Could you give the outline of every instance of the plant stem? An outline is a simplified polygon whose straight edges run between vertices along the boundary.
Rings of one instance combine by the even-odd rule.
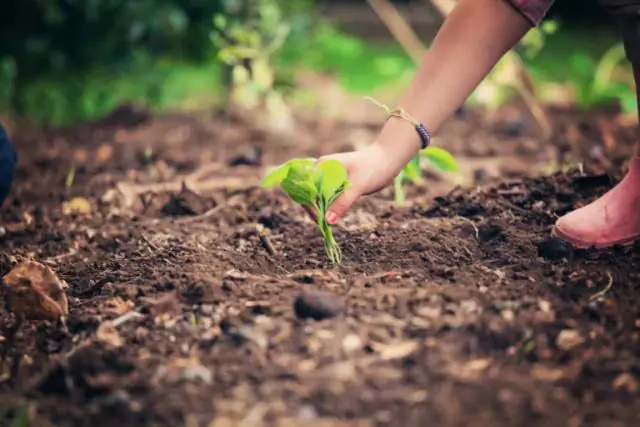
[[[328,257],[333,263],[338,264],[341,262],[341,251],[335,239],[331,228],[329,224],[323,216],[319,219],[318,223],[324,242],[325,250]]]
[[[399,205],[404,204],[405,200],[405,196],[403,186],[403,177],[400,175],[395,178],[394,183],[394,187],[395,203]]]

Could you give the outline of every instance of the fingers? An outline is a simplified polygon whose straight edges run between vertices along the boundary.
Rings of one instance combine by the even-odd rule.
[[[344,192],[341,196],[336,199],[330,207],[328,213],[327,211],[326,219],[330,224],[334,224],[348,212],[351,207],[360,196],[360,193],[351,187]]]

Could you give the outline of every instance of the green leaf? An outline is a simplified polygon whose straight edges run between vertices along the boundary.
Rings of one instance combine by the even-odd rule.
[[[432,146],[422,150],[422,154],[438,169],[445,172],[454,172],[458,170],[458,166],[456,161],[454,157],[447,151],[441,148]]]
[[[293,201],[301,205],[315,206],[315,204],[317,193],[315,186],[311,183],[306,181],[298,182],[288,178],[281,182],[281,187],[289,196]]]
[[[218,29],[222,30],[227,27],[227,21],[225,16],[221,14],[219,14],[214,17],[214,26]]]
[[[260,185],[264,188],[269,188],[274,187],[281,184],[281,183],[287,176],[289,172],[291,164],[288,162],[284,164],[271,169],[263,179]]]
[[[295,173],[299,174],[303,167],[313,167],[316,161],[316,158],[306,158],[304,159],[293,159],[271,169],[262,181],[260,185],[264,188],[270,188],[281,184],[282,181],[287,178],[292,168],[295,167],[296,169]]]
[[[303,182],[307,181],[313,184],[315,173],[313,169],[314,164],[313,160],[298,159],[290,161],[290,168],[287,175],[287,179],[297,182]]]
[[[328,200],[335,196],[335,195],[348,180],[348,173],[340,161],[332,159],[322,162],[317,168],[321,175],[321,185],[319,189],[321,196],[326,200]]]
[[[421,178],[420,167],[420,157],[415,155],[403,169],[404,174],[402,178],[410,180],[415,181]]]

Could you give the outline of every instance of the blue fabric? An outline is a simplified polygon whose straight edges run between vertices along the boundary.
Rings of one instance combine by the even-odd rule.
[[[8,194],[12,184],[17,164],[18,157],[15,149],[9,140],[4,129],[0,123],[0,207],[3,204]]]

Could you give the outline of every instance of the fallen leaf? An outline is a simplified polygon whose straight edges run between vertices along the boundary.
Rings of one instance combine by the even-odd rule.
[[[545,382],[555,382],[560,380],[565,377],[565,373],[562,369],[549,367],[541,364],[537,364],[532,367],[530,374],[534,379]]]
[[[407,357],[418,350],[420,346],[417,341],[405,341],[398,343],[386,344],[372,343],[371,345],[374,351],[376,351],[383,360],[394,360],[401,359]]]
[[[467,362],[464,368],[469,370],[472,371],[482,371],[487,369],[491,364],[492,363],[492,359],[488,358],[483,358],[485,359],[477,359]]]
[[[114,325],[110,322],[101,323],[96,332],[97,339],[111,346],[115,347],[119,347],[123,345],[124,341],[116,329]]]
[[[198,358],[194,356],[186,358],[179,357],[170,360],[167,364],[160,366],[156,372],[155,381],[166,381],[175,384],[183,381],[192,382],[200,381],[209,385],[213,380],[212,372],[206,366],[202,365]]]
[[[102,143],[96,151],[96,161],[99,163],[103,163],[109,160],[113,155],[114,151],[113,146],[105,143]]]
[[[40,263],[33,261],[27,261],[15,267],[2,278],[7,298],[7,309],[18,317],[34,321],[56,321],[68,315],[68,304],[67,297],[64,291],[68,286],[65,281],[60,280],[50,268]]]
[[[150,316],[157,317],[164,314],[168,314],[172,315],[180,313],[181,311],[180,301],[176,292],[172,292],[157,298],[146,298],[142,299],[142,305],[143,309],[147,310]]]
[[[638,380],[630,373],[622,373],[616,377],[616,378],[613,382],[613,388],[616,390],[624,389],[630,393],[634,393],[638,391],[639,387]]]
[[[584,340],[579,331],[572,329],[566,329],[561,331],[558,335],[556,339],[556,344],[561,350],[568,351],[582,344]]]
[[[64,215],[81,214],[90,214],[93,210],[91,202],[87,199],[82,197],[77,197],[67,201],[63,202],[62,207],[62,211]]]
[[[105,306],[105,310],[116,315],[121,315],[127,312],[132,309],[135,305],[133,301],[126,301],[120,297],[116,297],[106,301]]]

